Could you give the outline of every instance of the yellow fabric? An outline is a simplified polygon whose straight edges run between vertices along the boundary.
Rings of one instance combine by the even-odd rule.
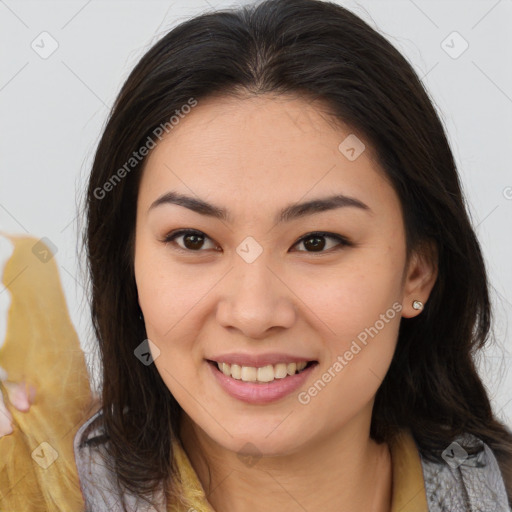
[[[189,459],[180,442],[173,440],[173,446],[174,456],[178,469],[182,485],[181,489],[177,490],[176,494],[180,496],[180,500],[177,499],[169,503],[167,510],[174,512],[187,512],[194,509],[198,512],[215,512],[209,503],[206,497],[205,492]]]
[[[68,314],[55,260],[51,259],[44,264],[31,251],[37,240],[29,237],[9,237],[15,245],[14,252],[4,270],[3,283],[12,295],[6,339],[0,351],[0,365],[7,370],[10,381],[18,382],[25,379],[37,388],[36,400],[28,413],[19,412],[7,403],[14,420],[14,433],[0,439],[0,510],[32,512],[54,511],[59,512],[81,511],[84,507],[73,452],[73,439],[79,426],[94,413],[98,405],[91,395],[88,375],[82,350]],[[404,430],[390,445],[393,479],[392,512],[428,512],[423,478],[418,451],[410,433]],[[181,444],[175,441],[173,445],[176,460],[183,486],[180,500],[169,504],[168,510],[174,512],[215,512],[208,501],[203,488]],[[46,445],[35,451],[42,442],[47,443],[58,453],[58,457],[46,470],[35,461],[48,462],[51,451]],[[6,400],[8,395],[0,382],[0,387]]]
[[[392,504],[390,512],[428,512],[422,469],[418,451],[414,440],[409,431],[403,431],[389,444],[392,463]],[[171,503],[167,511],[184,512],[191,510],[198,512],[215,512],[205,496],[205,492],[189,459],[181,444],[175,440],[173,444],[176,460],[178,464],[181,479],[183,483],[182,502]]]
[[[389,444],[392,462],[392,475],[393,479],[392,490],[392,503],[391,512],[428,512],[428,508],[423,475],[419,454],[414,439],[408,430],[404,430],[395,436],[394,440]]]
[[[19,382],[24,379],[36,387],[36,399],[29,412],[19,412],[8,402],[6,388],[0,383],[6,405],[13,417],[13,433],[0,439],[0,510],[21,512],[80,511],[84,505],[79,485],[73,450],[73,438],[79,426],[91,415],[93,403],[84,356],[69,316],[54,257],[45,262],[44,254],[41,261],[32,250],[37,240],[29,237],[14,237],[3,234],[14,243],[14,252],[4,268],[1,293],[11,293],[11,304],[8,314],[6,339],[0,350],[0,365],[7,370],[9,381]],[[55,461],[45,469],[57,453]]]

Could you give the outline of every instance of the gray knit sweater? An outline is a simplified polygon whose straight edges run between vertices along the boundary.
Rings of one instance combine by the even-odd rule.
[[[455,441],[459,446],[455,445],[443,452],[446,463],[430,462],[421,457],[421,462],[429,512],[508,512],[512,510],[509,506],[504,483],[494,454],[486,444],[471,435],[465,435]],[[108,470],[104,462],[106,455],[104,444],[105,440],[101,421],[102,415],[101,409],[82,425],[76,434],[74,441],[74,452],[82,491],[86,507],[84,512],[122,512],[120,501],[121,494],[113,473]],[[161,504],[158,509],[153,508],[133,495],[124,494],[125,501],[130,512],[162,512],[166,510],[163,495],[160,491],[154,498],[157,503]],[[458,448],[466,443],[479,445],[482,449],[477,455],[469,455]]]

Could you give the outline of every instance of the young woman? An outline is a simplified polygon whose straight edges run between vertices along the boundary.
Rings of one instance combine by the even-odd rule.
[[[102,408],[77,431],[75,453],[86,510],[265,511],[507,511],[512,497],[512,434],[495,417],[472,357],[485,344],[490,327],[490,303],[482,254],[467,213],[457,172],[444,129],[422,84],[408,62],[390,43],[351,12],[333,3],[310,0],[270,0],[254,6],[202,15],[178,25],[148,51],[123,85],[97,150],[88,188],[86,246],[92,285],[92,315],[103,364]]]

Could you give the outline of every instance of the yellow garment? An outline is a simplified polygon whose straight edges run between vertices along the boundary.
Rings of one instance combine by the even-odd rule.
[[[18,382],[25,379],[37,389],[36,400],[28,413],[19,412],[7,403],[14,420],[14,433],[0,439],[0,510],[23,512],[63,511],[68,512],[80,511],[84,508],[73,451],[73,440],[77,430],[98,408],[91,394],[86,366],[76,333],[70,321],[54,258],[43,264],[31,251],[37,240],[30,238],[9,237],[15,245],[14,253],[4,269],[3,283],[12,295],[12,302],[9,312],[6,340],[0,351],[0,365],[6,369],[10,381]],[[428,512],[421,466],[415,442],[409,432],[404,431],[390,444],[393,478],[392,512]],[[215,512],[208,501],[203,488],[180,442],[174,442],[174,451],[183,486],[180,503],[169,503],[168,510],[174,512]],[[45,470],[35,460],[47,461],[51,451],[46,446],[36,451],[33,459],[31,453],[44,441],[58,453],[58,458]],[[5,400],[8,395],[0,382]]]
[[[0,438],[0,510],[16,512],[73,512],[83,510],[83,500],[79,485],[73,450],[73,438],[79,426],[91,415],[93,403],[84,356],[69,316],[54,258],[45,261],[45,254],[39,254],[40,259],[31,251],[37,240],[29,237],[16,237],[4,235],[14,243],[14,252],[4,268],[1,292],[12,294],[5,341],[0,350],[0,365],[8,372],[8,381],[19,382],[24,380],[36,387],[36,398],[29,412],[19,412],[8,401],[5,386],[0,383],[6,405],[13,417],[13,433]],[[55,455],[59,456],[45,469]]]
[[[423,474],[418,449],[412,436],[408,430],[404,430],[395,436],[392,442],[389,443],[392,463],[392,475],[393,479],[392,490],[392,503],[391,512],[428,512],[428,508]]]
[[[421,465],[418,451],[412,435],[406,430],[397,435],[389,446],[392,460],[392,504],[390,512],[428,512],[428,508]],[[182,503],[171,503],[167,511],[180,512],[187,512],[191,510],[198,512],[216,512],[207,500],[204,489],[201,484],[188,456],[179,442],[173,442],[174,452],[183,486],[182,495],[183,493]]]

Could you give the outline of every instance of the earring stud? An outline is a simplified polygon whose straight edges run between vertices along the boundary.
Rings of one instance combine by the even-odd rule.
[[[412,304],[413,309],[418,310],[422,310],[424,306],[422,302],[418,300],[414,300]]]

